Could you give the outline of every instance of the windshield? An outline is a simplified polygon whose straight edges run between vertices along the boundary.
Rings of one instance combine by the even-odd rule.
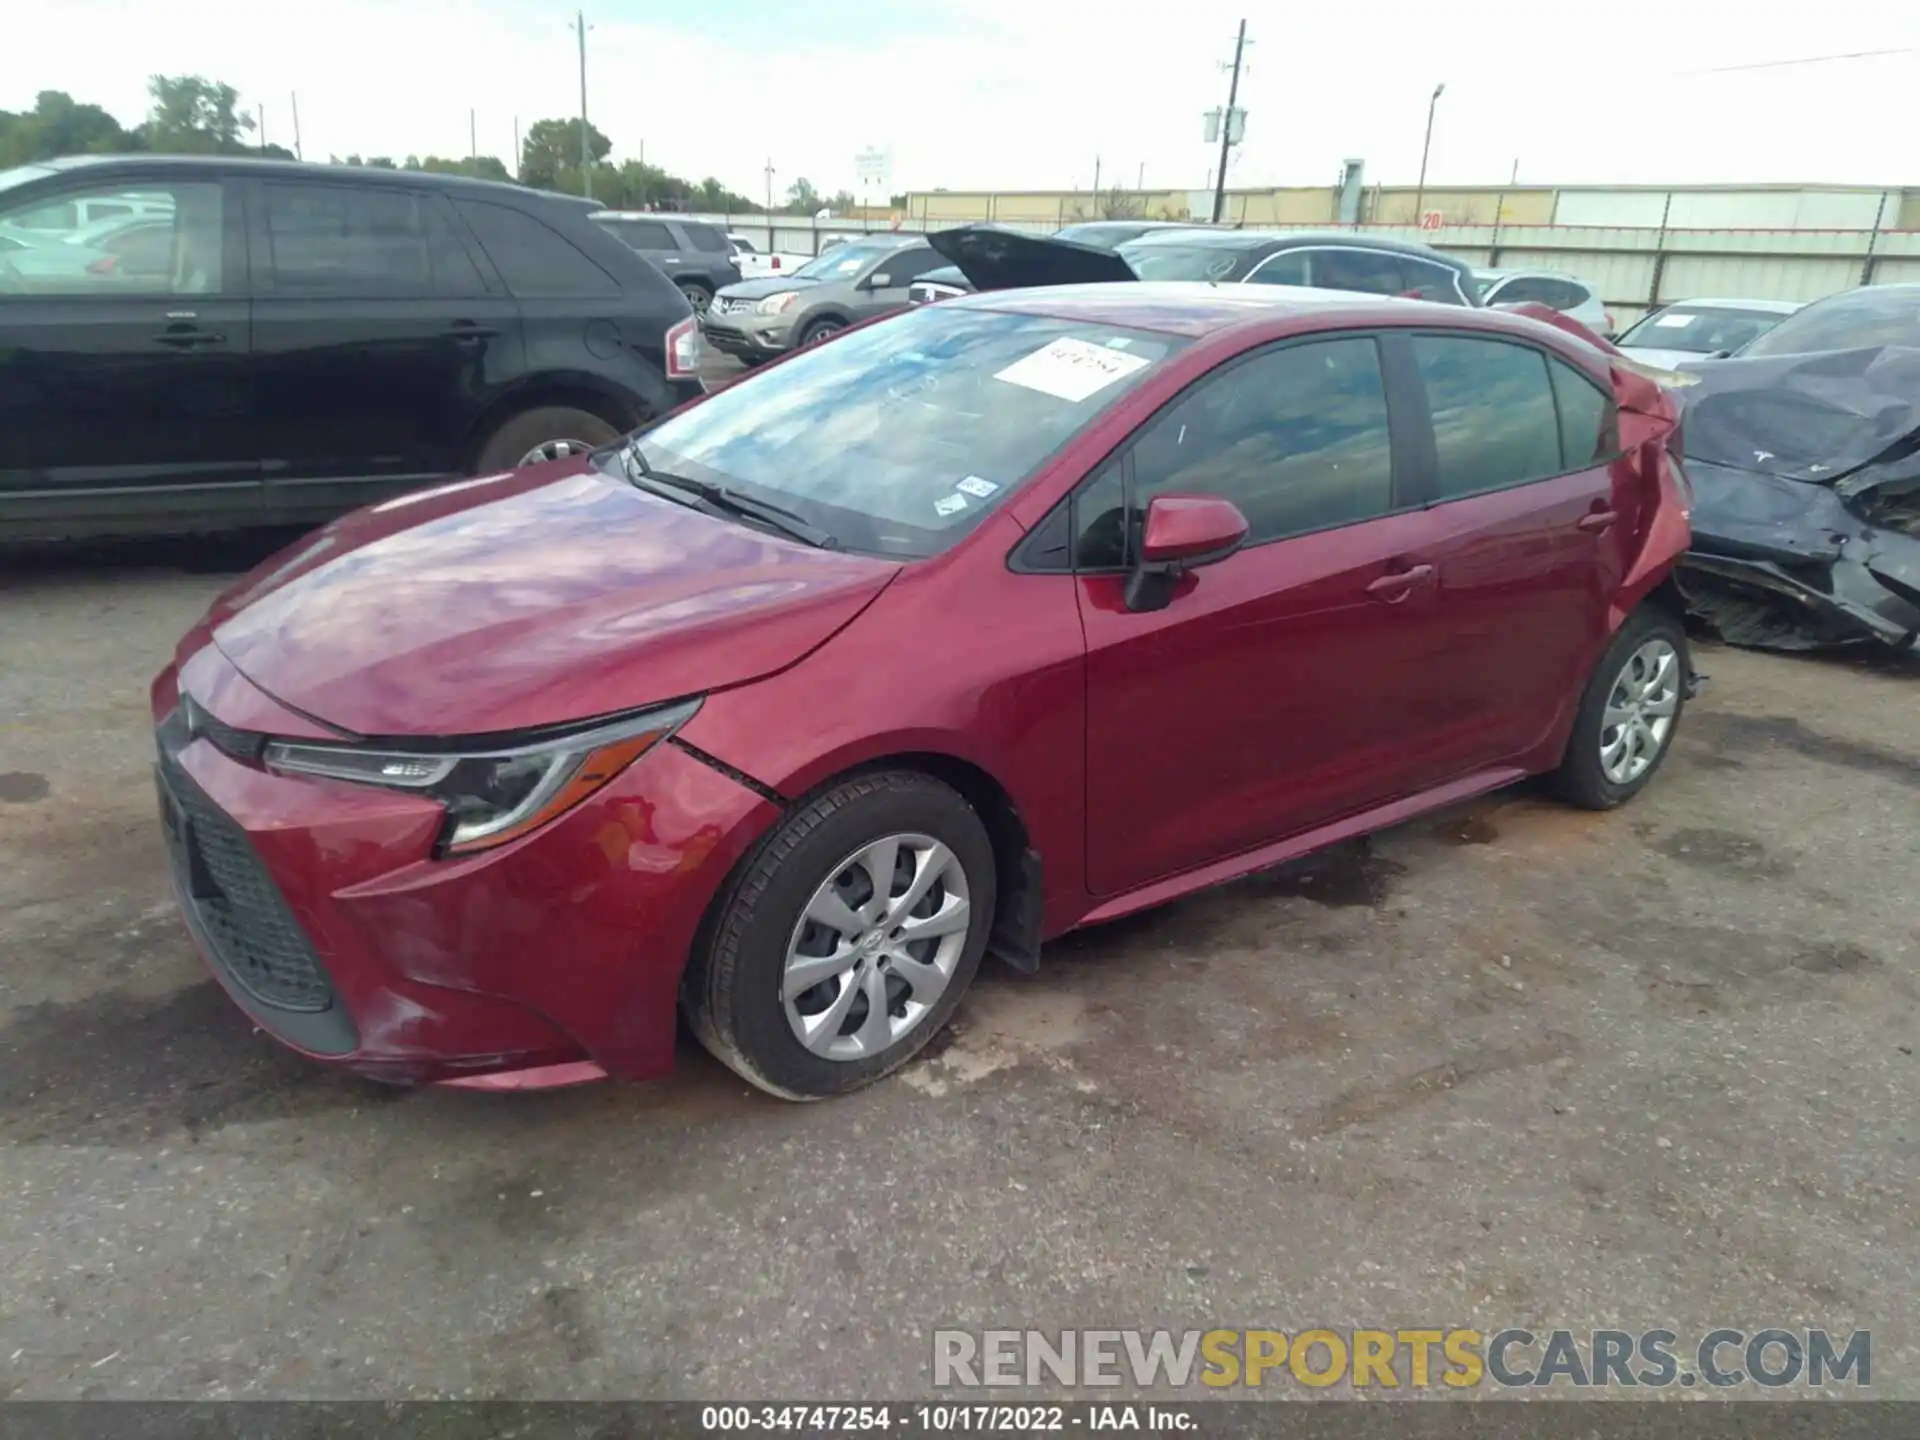
[[[1143,281],[1220,281],[1232,274],[1245,257],[1243,251],[1212,246],[1191,246],[1160,243],[1137,244],[1129,243],[1118,248],[1117,252]]]
[[[653,428],[637,441],[647,462],[657,469],[724,484],[794,511],[850,549],[901,557],[927,556],[947,549],[1019,486],[1059,447],[1152,372],[1156,363],[1187,343],[1174,337],[1117,327],[981,309],[926,306],[849,333],[730,386]]]
[[[868,265],[895,251],[899,247],[892,245],[861,243],[846,243],[823,253],[790,273],[794,277],[825,280],[834,279],[851,279]]]
[[[1779,313],[1721,307],[1675,305],[1644,318],[1616,342],[1621,347],[1635,346],[1710,355],[1736,352],[1787,318]]]
[[[1903,285],[1853,290],[1815,304],[1793,314],[1761,336],[1742,352],[1743,358],[1894,345],[1920,348],[1920,286]]]

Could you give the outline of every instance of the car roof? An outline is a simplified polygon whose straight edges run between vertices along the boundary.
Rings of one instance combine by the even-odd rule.
[[[1193,247],[1240,251],[1263,246],[1286,248],[1306,246],[1360,249],[1388,252],[1438,261],[1463,272],[1471,269],[1464,262],[1421,243],[1342,230],[1287,231],[1242,229],[1234,230],[1197,227],[1172,233],[1147,234],[1126,243],[1128,248]]]
[[[1781,314],[1790,314],[1804,307],[1808,302],[1761,298],[1688,298],[1663,303],[1659,308],[1663,310],[1677,308],[1720,308],[1741,309]]]
[[[1473,272],[1477,279],[1506,279],[1524,277],[1552,278],[1586,284],[1579,277],[1567,272],[1551,269],[1527,267],[1521,268],[1486,268],[1474,267]]]
[[[116,155],[69,155],[35,164],[57,173],[96,168],[122,170],[137,174],[190,174],[218,170],[293,180],[340,180],[349,177],[353,183],[418,188],[422,186],[459,190],[489,197],[512,196],[536,198],[543,202],[560,202],[596,210],[601,208],[584,197],[532,188],[514,183],[432,172],[224,155]]]
[[[1201,282],[1112,283],[1014,289],[974,293],[941,302],[941,307],[997,310],[1152,331],[1197,338],[1251,323],[1264,323],[1296,317],[1317,321],[1354,320],[1404,321],[1411,317],[1456,327],[1464,323],[1482,328],[1520,329],[1531,335],[1553,327],[1499,311],[1318,288]]]

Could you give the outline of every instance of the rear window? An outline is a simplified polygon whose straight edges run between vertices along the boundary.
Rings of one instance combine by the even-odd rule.
[[[727,237],[720,231],[704,224],[683,221],[683,227],[694,249],[711,253],[728,253],[730,248]]]
[[[613,297],[622,293],[618,282],[566,238],[535,217],[512,208],[481,201],[461,200],[456,204],[511,293],[517,297]]]
[[[1439,495],[1444,499],[1464,497],[1563,472],[1560,418],[1544,355],[1530,348],[1505,342],[1461,337],[1420,335],[1411,339],[1414,358],[1427,393],[1437,451]]]
[[[654,467],[727,484],[785,507],[834,534],[849,549],[905,557],[937,554],[969,532],[1059,448],[1187,342],[1167,335],[1039,316],[936,305],[907,311],[880,325],[857,329],[722,390],[647,432],[639,442]]]

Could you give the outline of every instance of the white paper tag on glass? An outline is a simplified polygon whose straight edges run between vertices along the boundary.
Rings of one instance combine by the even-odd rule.
[[[969,475],[957,483],[956,490],[980,498],[986,498],[996,492],[999,486],[995,483],[973,475]]]
[[[942,497],[935,501],[934,506],[936,513],[942,516],[951,515],[967,508],[967,502],[964,496],[955,494]]]
[[[1689,324],[1699,317],[1689,314],[1671,314],[1658,317],[1654,322],[1655,328],[1681,327]]]
[[[1073,402],[1081,401],[1150,363],[1146,358],[1063,336],[996,373],[996,379]]]

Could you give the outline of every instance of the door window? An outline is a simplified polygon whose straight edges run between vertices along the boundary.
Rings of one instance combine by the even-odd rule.
[[[463,200],[455,203],[513,295],[524,298],[612,297],[621,294],[618,283],[572,243],[536,217],[513,208],[488,202]]]
[[[1398,257],[1383,252],[1343,248],[1331,248],[1315,252],[1313,259],[1314,283],[1322,288],[1392,296],[1400,295],[1406,288]]]
[[[0,249],[0,294],[95,296],[219,294],[227,284],[222,189],[218,182],[183,182],[157,186],[149,182],[133,190],[123,186],[89,188],[52,200],[40,197],[0,211],[0,229],[15,242]]]
[[[914,247],[900,252],[881,267],[881,273],[888,275],[888,288],[896,288],[907,284],[932,270],[941,268],[950,263],[929,247]]]
[[[1264,284],[1307,287],[1313,283],[1309,275],[1309,253],[1305,251],[1279,252],[1263,260],[1247,278],[1248,282]]]
[[[726,254],[729,250],[729,242],[721,232],[708,225],[695,222],[683,222],[682,227],[694,249],[710,253]]]
[[[1613,398],[1568,365],[1550,359],[1548,366],[1559,414],[1563,467],[1567,470],[1583,469],[1610,460],[1620,453],[1617,407]]]
[[[1082,497],[1075,554],[1082,569],[1126,564],[1128,545],[1152,496],[1171,493],[1210,494],[1230,500],[1246,515],[1250,545],[1369,519],[1394,509],[1392,452],[1385,394],[1375,341],[1361,337],[1309,342],[1267,351],[1208,378],[1149,421],[1129,450],[1131,480],[1123,526],[1110,496],[1095,494],[1110,483],[1104,475]]]
[[[1560,421],[1545,355],[1528,347],[1499,341],[1449,336],[1415,335],[1411,342],[1415,363],[1425,387],[1432,419],[1438,462],[1438,498],[1453,499],[1563,473]]]
[[[630,247],[640,251],[675,251],[681,248],[665,223],[657,221],[620,219],[612,219],[599,222]]]
[[[1419,260],[1402,261],[1402,270],[1406,293],[1427,301],[1456,304],[1461,303],[1460,287],[1456,273],[1446,267]]]
[[[271,282],[274,291],[343,294],[432,293],[433,277],[422,197],[399,189],[271,182],[263,187]]]

